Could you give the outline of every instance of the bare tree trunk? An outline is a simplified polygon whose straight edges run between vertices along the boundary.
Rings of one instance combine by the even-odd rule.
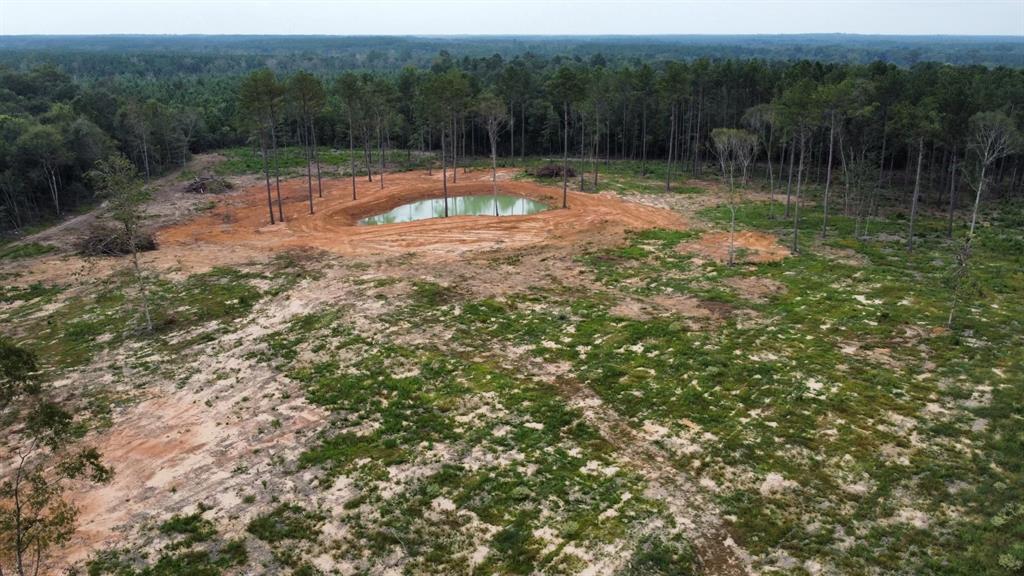
[[[449,216],[448,199],[447,174],[447,162],[446,149],[445,128],[442,127],[441,139],[442,149],[442,162],[444,198],[444,215],[446,218]]]
[[[674,143],[676,127],[676,102],[671,105],[670,123],[667,164],[666,167],[666,179],[665,188],[666,192],[671,190],[672,165],[674,154]]]
[[[841,165],[843,173],[844,189],[844,205],[843,212],[845,216],[849,216],[850,212],[850,191],[848,165],[846,160],[845,147],[843,132],[841,130],[839,137],[839,144],[841,159]]]
[[[563,137],[564,141],[563,152],[563,166],[562,170],[563,180],[563,204],[562,208],[567,208],[567,178],[568,156],[568,102],[566,101],[563,106],[564,114],[564,124]]]
[[[138,260],[138,252],[136,242],[135,232],[126,226],[126,231],[129,238],[129,246],[131,251],[134,271],[142,302],[144,315],[148,332],[153,332],[153,327],[149,305],[148,294],[145,283]]]
[[[958,179],[956,175],[958,161],[957,158],[957,150],[955,146],[952,155],[952,160],[950,166],[950,185],[947,218],[947,230],[946,232],[947,238],[953,238],[953,233],[954,216],[956,201],[956,184]]]
[[[383,131],[380,120],[378,119],[377,127],[379,154],[379,179],[380,189],[384,189],[384,175],[385,165],[384,146]]]
[[[577,163],[580,179],[580,192],[585,192],[585,172],[584,168],[585,142],[585,127],[586,125],[585,116],[581,111],[580,116],[580,157]]]
[[[793,178],[793,172],[796,149],[795,144],[796,140],[795,137],[793,142],[790,146],[790,155],[788,179],[786,194],[786,205],[784,217],[788,218],[790,214],[791,204],[791,197]],[[803,148],[801,140],[801,159],[802,161]]]
[[[318,184],[318,197],[323,198],[322,179],[320,165],[319,161],[317,145],[315,123],[310,119],[310,130],[312,137],[312,146],[314,162],[316,167],[316,171]]]
[[[285,219],[283,215],[283,206],[280,188],[280,170],[276,142],[276,131],[273,119],[271,119],[271,137],[274,160],[275,176],[275,182],[277,198],[278,212],[279,221],[283,223]]]
[[[600,120],[599,107],[595,111],[595,117],[594,134],[592,146],[592,167],[594,171],[593,184],[594,193],[598,191],[598,173],[599,167],[598,162],[600,154]]]
[[[735,252],[734,239],[735,231],[736,209],[736,203],[734,183],[734,169],[735,161],[730,161],[729,170],[730,202],[729,200],[730,217],[729,249],[728,256],[728,262],[729,266],[733,266],[735,262],[734,258]]]
[[[349,118],[350,164],[352,195],[352,200],[356,201],[356,172],[354,152],[354,128],[352,124],[351,113],[349,113]]]
[[[768,216],[769,220],[773,219],[774,190],[774,176],[772,152],[773,147],[774,127],[774,122],[769,125],[769,135],[767,149],[766,151],[768,168],[770,194]]]
[[[521,136],[521,164],[525,164],[525,155],[526,148],[525,127],[526,125],[525,120],[526,104],[525,100],[521,105],[521,120],[520,124]]]
[[[912,198],[912,202],[907,243],[907,250],[912,252],[914,240],[914,228],[918,201],[920,193],[920,180],[922,164],[924,152],[923,141],[923,137],[920,137],[915,182]]]
[[[828,151],[828,157],[826,169],[826,182],[824,191],[823,212],[822,237],[823,239],[827,237],[827,232],[829,209],[829,196],[832,172],[833,150],[835,120],[834,113],[831,114],[830,123]]]
[[[647,144],[647,103],[645,99],[642,105],[642,119],[641,142],[641,176],[646,176]]]
[[[44,166],[44,171],[46,174],[47,182],[54,205],[56,215],[60,218],[61,214],[60,193],[57,185],[57,181],[54,175],[55,170],[47,162]]]
[[[793,240],[792,251],[795,255],[799,252],[798,235],[799,213],[799,208],[801,195],[805,148],[804,143],[804,137],[801,135],[799,139],[800,153],[800,158],[797,173],[797,181],[796,194],[793,205],[793,211],[794,215],[793,222]]]
[[[988,162],[983,162],[978,185],[976,192],[976,196],[973,208],[971,223],[968,238],[973,240],[976,225],[976,221],[981,198],[985,182],[985,178]]]
[[[141,132],[143,153],[145,173],[146,175],[146,182],[149,183],[151,176],[150,169],[148,159],[148,147],[146,137],[146,131],[145,126],[143,123]]]
[[[266,183],[268,207],[271,225],[275,225],[275,220],[273,208],[273,204],[270,181],[269,163],[267,157],[266,138],[261,128],[260,136],[261,156],[263,161]]]
[[[701,154],[701,123],[703,111],[703,93],[702,88],[700,89],[697,111],[696,131],[694,137],[694,175],[699,177],[702,173],[702,169],[701,165],[702,161]]]
[[[366,166],[368,181],[372,183],[372,159],[370,151],[370,137],[369,130],[364,126],[363,132],[364,136],[363,140],[364,158]]]
[[[510,138],[510,164],[514,167],[515,151],[515,106],[514,100],[510,100],[510,109],[509,120],[510,124],[509,128]]]
[[[312,184],[311,178],[312,174],[311,167],[312,161],[310,145],[309,128],[305,112],[303,112],[300,135],[304,150],[307,172],[307,185],[308,195],[309,213],[314,215],[314,210]]]
[[[488,120],[488,134],[491,145],[492,167],[492,194],[495,216],[499,215],[498,211],[497,192],[496,167],[498,132],[497,120],[493,118]]]
[[[457,183],[459,149],[458,118],[453,114],[452,119],[451,144],[453,160],[453,183]]]

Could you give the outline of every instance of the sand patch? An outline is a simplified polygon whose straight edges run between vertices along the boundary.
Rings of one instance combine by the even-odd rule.
[[[763,263],[780,261],[791,254],[789,249],[781,245],[776,237],[770,234],[752,231],[741,231],[735,233],[733,240],[735,253],[735,262]],[[678,250],[684,253],[695,253],[722,263],[727,262],[729,254],[730,236],[728,232],[709,232],[704,234],[696,241],[679,245]]]

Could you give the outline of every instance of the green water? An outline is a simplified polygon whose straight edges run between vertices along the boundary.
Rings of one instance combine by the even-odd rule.
[[[549,208],[546,204],[526,198],[508,195],[480,195],[476,196],[455,196],[448,199],[448,216],[513,216],[533,214]],[[397,223],[433,218],[445,217],[444,198],[436,198],[414,202],[397,207],[385,213],[369,217],[359,220],[359,224],[371,225]]]

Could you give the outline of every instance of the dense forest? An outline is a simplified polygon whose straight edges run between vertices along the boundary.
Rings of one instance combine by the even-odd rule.
[[[599,54],[612,65],[671,60],[718,59],[809,60],[865,65],[879,60],[905,67],[922,62],[969,65],[1024,67],[1024,42],[1018,37],[978,36],[899,36],[831,34],[802,34],[794,35],[526,36],[449,36],[445,37],[387,36],[194,36],[0,36],[0,64],[29,69],[43,63],[55,63],[77,77],[101,74],[169,77],[184,74],[236,74],[267,66],[285,74],[303,69],[321,75],[349,70],[392,71],[408,66],[427,68],[442,49],[469,59],[489,57],[497,53],[508,59],[516,57],[582,61]]]
[[[148,179],[184,164],[191,154],[238,145],[264,149],[316,143],[317,147],[360,148],[358,171],[370,173],[396,149],[446,153],[453,161],[486,153],[488,126],[484,103],[503,102],[500,158],[569,154],[593,166],[598,159],[633,159],[644,172],[664,166],[668,187],[673,169],[699,175],[717,164],[712,133],[718,128],[744,128],[758,136],[754,167],[791,188],[794,177],[823,185],[836,169],[844,210],[874,211],[910,200],[948,209],[951,219],[970,171],[977,171],[976,147],[971,147],[972,119],[1016,130],[1024,119],[1024,70],[1006,67],[960,66],[926,61],[906,67],[880,61],[864,64],[804,60],[734,59],[660,59],[691,44],[680,42],[651,58],[637,58],[647,44],[623,43],[623,50],[577,55],[468,56],[441,50],[422,65],[424,46],[437,46],[428,40],[395,39],[391,53],[410,47],[404,59],[416,65],[332,72],[355,64],[354,38],[329,39],[318,53],[315,38],[295,42],[293,58],[277,43],[256,54],[250,36],[202,40],[221,44],[220,49],[183,55],[174,40],[158,36],[148,41],[115,37],[85,41],[81,50],[43,49],[53,40],[6,38],[0,57],[0,133],[0,188],[2,229],[15,229],[63,214],[93,197],[82,175],[109,152],[120,149]],[[1024,174],[1021,154],[1004,154],[988,167],[989,195],[1019,194]],[[113,54],[120,42],[153,45],[134,54]],[[1020,44],[991,40],[1012,53]],[[506,42],[530,47],[530,38]],[[309,62],[310,72],[290,70]],[[151,75],[132,66],[155,67]],[[467,40],[471,53],[483,48]],[[565,46],[552,41],[549,52]],[[580,39],[570,53],[586,44]]]

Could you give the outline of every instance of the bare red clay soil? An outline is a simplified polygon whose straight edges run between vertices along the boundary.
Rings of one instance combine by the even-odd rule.
[[[755,263],[763,263],[780,261],[791,254],[790,250],[779,243],[778,239],[774,235],[753,231],[739,231],[734,234],[733,242],[737,261]],[[689,253],[697,253],[721,263],[728,261],[730,240],[728,232],[706,232],[695,242],[680,245],[679,250]]]
[[[323,180],[323,198],[318,198],[314,181],[314,214],[309,214],[306,179],[295,179],[280,183],[286,223],[270,226],[265,185],[256,186],[221,200],[213,210],[188,222],[163,229],[157,235],[161,248],[178,247],[203,243],[245,246],[268,250],[310,247],[348,255],[419,252],[453,256],[468,250],[504,247],[520,247],[540,243],[571,242],[620,236],[627,229],[665,228],[680,229],[687,226],[683,217],[670,211],[621,200],[613,195],[569,192],[568,209],[561,209],[561,190],[555,187],[508,179],[515,171],[499,171],[498,193],[530,198],[550,205],[553,209],[533,215],[493,217],[481,216],[462,216],[374,226],[357,226],[357,220],[410,202],[444,196],[440,173],[413,172],[385,175],[383,191],[378,180],[357,179],[357,200],[352,200],[350,179]],[[491,194],[490,172],[460,173],[458,183],[448,182],[448,196]]]

